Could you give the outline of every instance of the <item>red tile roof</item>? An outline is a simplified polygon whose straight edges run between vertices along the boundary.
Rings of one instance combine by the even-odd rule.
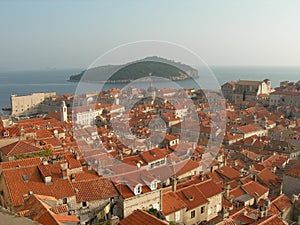
[[[132,170],[125,174],[121,177],[119,175],[115,177],[111,177],[115,180],[114,184],[119,193],[121,194],[123,198],[130,198],[135,196],[135,195],[133,191],[134,187],[139,184],[142,185],[142,194],[144,194],[150,192],[151,190],[149,186],[152,181],[156,180],[156,179],[153,174],[146,170],[142,170],[132,171]],[[121,165],[121,169],[124,170],[124,165]],[[158,183],[157,187],[159,190],[160,186]]]
[[[262,130],[262,128],[260,126],[251,124],[250,125],[246,125],[244,126],[238,127],[238,131],[239,129],[242,133],[246,134],[244,133],[249,133]]]
[[[62,222],[72,222],[77,223],[81,221],[75,216],[71,215],[59,215],[59,213],[64,213],[68,211],[68,207],[65,205],[52,207],[52,205],[56,205],[58,204],[58,200],[54,198],[49,196],[39,195],[33,194],[25,202],[18,210],[18,214],[23,216],[30,217],[31,219],[36,221],[44,225],[61,225],[65,224]]]
[[[23,141],[19,141],[14,143],[13,143],[3,147],[0,150],[4,155],[8,156],[12,156],[24,154],[30,153],[43,151],[43,150],[35,146]]]
[[[167,154],[167,149],[166,149],[154,148],[156,149],[152,149],[141,153],[141,157],[148,163],[161,159],[165,158]]]
[[[242,184],[242,189],[252,196],[256,199],[257,199],[268,192],[269,190],[269,189],[262,185],[257,182],[253,181],[252,181],[248,183],[247,183],[243,185]]]
[[[187,206],[184,201],[180,198],[179,197],[178,195],[173,192],[169,191],[169,192],[163,194],[162,199],[162,211],[165,216],[169,215],[170,214],[178,211],[182,209],[187,208]]]
[[[1,162],[0,166],[3,170],[10,169],[14,169],[18,167],[25,167],[32,166],[36,166],[41,164],[41,159],[39,158],[26,158],[28,159],[23,159],[11,161],[5,162]]]
[[[48,130],[36,130],[35,133],[36,133],[36,137],[37,139],[41,139],[50,138],[54,136],[53,133]]]
[[[271,203],[271,205],[273,205],[281,212],[283,212],[288,209],[292,207],[293,205],[290,199],[284,194],[283,194],[279,196],[274,199]]]
[[[287,175],[299,178],[300,176],[300,164],[298,165],[293,167],[285,172],[285,175]]]
[[[200,190],[200,189],[195,186],[196,185],[192,185],[187,187],[186,187],[176,191],[176,195],[187,205],[187,209],[189,210],[195,208],[208,202],[208,200],[205,196]]]
[[[67,155],[63,157],[67,160],[69,168],[70,169],[81,168],[82,166],[80,161],[75,159],[73,154],[71,155]]]
[[[234,198],[237,198],[247,193],[240,187],[237,187],[235,188],[231,190],[230,189],[229,196],[234,196]]]
[[[66,197],[74,196],[74,190],[71,183],[68,179],[62,179],[61,174],[61,169],[60,164],[49,164],[51,173],[52,180],[52,184],[45,184],[43,180],[39,170],[37,166],[21,167],[2,171],[5,181],[10,197],[13,206],[20,206],[24,201],[24,196],[28,196],[31,191],[37,194],[45,195],[49,196],[53,196],[59,199]]]
[[[206,198],[210,198],[214,196],[222,193],[223,191],[213,180],[209,179],[209,180],[204,181],[198,184],[196,184],[196,187],[203,193]]]
[[[73,187],[77,189],[76,192],[76,201],[79,202],[90,201],[95,200],[106,199],[117,196],[117,192],[114,187],[111,181],[105,178],[97,178],[99,179],[90,180],[74,181],[76,182],[72,183]]]
[[[220,168],[215,171],[222,176],[226,177],[227,179],[232,180],[240,177],[241,175],[242,174],[238,171],[228,166],[224,166]]]
[[[273,173],[267,168],[266,168],[257,174],[259,181],[260,181],[269,188],[272,189],[280,186],[282,182],[282,179],[281,179],[276,175]]]
[[[254,223],[251,224],[255,225],[286,225],[286,223],[281,220],[277,215],[273,215],[271,216],[265,217],[262,219]]]
[[[119,224],[122,225],[140,225],[144,224],[151,225],[168,225],[169,223],[165,221],[163,221],[148,213],[142,210],[138,209],[135,211],[127,217],[125,219],[121,220]]]
[[[193,170],[198,168],[200,164],[199,163],[199,162],[194,161],[190,159],[184,161],[182,161],[174,165],[174,168],[176,176],[179,176],[192,171]]]

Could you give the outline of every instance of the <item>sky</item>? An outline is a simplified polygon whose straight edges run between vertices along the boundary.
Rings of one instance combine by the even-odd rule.
[[[300,66],[300,0],[242,0],[209,0],[205,1],[199,0],[182,1],[170,0],[102,0],[97,1],[93,0],[71,0],[25,0],[0,0],[0,71],[23,70],[86,68],[98,57],[116,46],[130,42],[145,40],[159,40],[168,41],[182,45],[198,54],[208,65],[221,65],[230,66],[234,65],[279,66]]]

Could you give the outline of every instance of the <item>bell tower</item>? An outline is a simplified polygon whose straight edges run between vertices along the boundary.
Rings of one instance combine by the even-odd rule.
[[[66,122],[68,121],[67,114],[67,107],[65,101],[62,101],[61,107],[60,110],[60,120]]]

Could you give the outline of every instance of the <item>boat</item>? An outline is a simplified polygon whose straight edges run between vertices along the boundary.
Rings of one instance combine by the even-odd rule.
[[[8,106],[6,106],[1,109],[4,111],[12,111],[12,108]]]

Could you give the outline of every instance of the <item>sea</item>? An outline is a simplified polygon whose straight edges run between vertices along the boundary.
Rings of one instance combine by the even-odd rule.
[[[63,94],[75,94],[78,83],[71,82],[67,81],[69,77],[82,71],[81,69],[66,69],[62,70],[56,69],[48,69],[50,70],[20,71],[0,71],[0,114],[7,114],[7,112],[2,111],[1,108],[6,106],[10,106],[10,97],[12,94],[21,95],[25,95],[37,92],[55,92],[60,95]],[[210,68],[210,72],[215,77],[217,82],[221,85],[228,81],[236,81],[240,79],[251,80],[259,80],[270,79],[272,87],[277,87],[281,81],[296,81],[300,80],[300,67],[290,67],[246,66],[215,66]],[[190,80],[186,80],[182,81],[176,81],[179,87],[188,88],[195,87]],[[108,84],[101,88],[104,89],[108,89],[116,87],[121,88],[125,85],[123,84]],[[168,88],[168,83],[164,83],[163,86]]]

